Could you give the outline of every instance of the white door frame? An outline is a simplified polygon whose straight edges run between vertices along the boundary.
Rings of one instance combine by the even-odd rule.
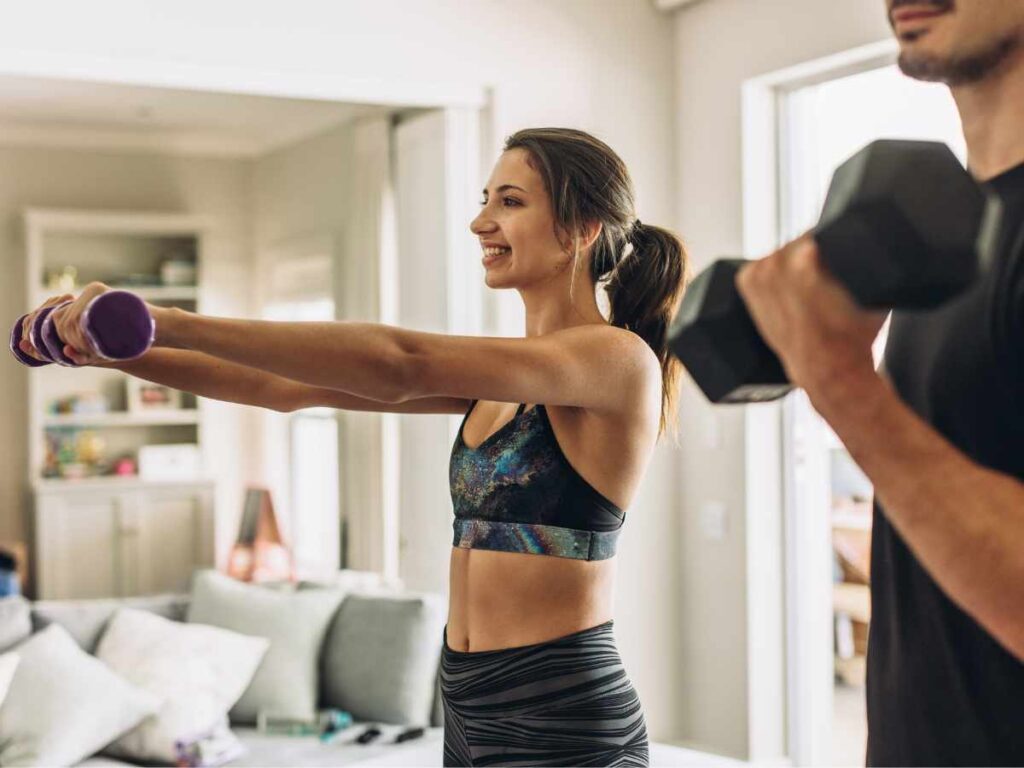
[[[792,434],[792,409],[778,403],[746,407],[747,558],[749,753],[751,760],[788,762],[798,766],[829,762],[831,707],[823,712],[823,702],[832,701],[832,675],[821,675],[822,660],[808,659],[808,653],[832,654],[829,641],[801,642],[803,627],[831,626],[831,605],[823,604],[813,585],[801,577],[802,554],[811,539],[793,518],[792,464],[787,460]],[[742,94],[744,252],[754,257],[769,253],[780,244],[782,203],[785,195],[780,174],[781,116],[782,97],[789,91],[891,64],[898,53],[895,41],[887,40],[752,78],[744,83]]]

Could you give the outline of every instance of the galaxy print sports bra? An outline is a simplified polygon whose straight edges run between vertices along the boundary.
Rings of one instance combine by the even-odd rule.
[[[537,405],[528,411],[521,404],[514,418],[474,449],[467,446],[463,438],[464,426],[477,401],[472,401],[453,446],[450,463],[450,485],[455,514],[453,546],[460,547],[546,555],[586,560],[603,560],[613,556],[625,513],[596,490],[571,466],[560,448],[544,405]]]

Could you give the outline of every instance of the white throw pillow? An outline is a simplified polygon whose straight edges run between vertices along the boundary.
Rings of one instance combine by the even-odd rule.
[[[96,656],[125,679],[162,699],[162,705],[154,717],[148,718],[105,750],[107,754],[143,761],[175,762],[175,740],[192,738],[209,731],[219,722],[247,688],[269,646],[268,640],[201,624],[187,624],[170,620],[145,611],[121,608],[114,616],[99,643]]]
[[[0,708],[0,765],[65,766],[76,764],[87,758],[155,712],[161,704],[157,698],[123,680],[101,662],[83,651],[63,627],[53,624],[31,637],[15,648],[20,659],[7,696]]]
[[[11,652],[0,655],[0,706],[3,703],[13,679],[20,658],[17,653]]]

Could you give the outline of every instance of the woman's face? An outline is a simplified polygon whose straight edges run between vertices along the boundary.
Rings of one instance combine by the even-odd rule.
[[[520,288],[549,278],[563,271],[573,260],[556,236],[551,202],[541,177],[527,162],[528,153],[521,149],[513,149],[503,153],[495,166],[483,195],[482,210],[469,226],[482,244],[486,284],[492,288]]]

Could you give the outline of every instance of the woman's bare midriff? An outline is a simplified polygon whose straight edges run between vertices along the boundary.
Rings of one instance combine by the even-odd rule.
[[[615,560],[585,561],[553,556],[472,549],[453,548],[450,561],[450,595],[447,634],[447,644],[454,651],[482,651],[516,647],[545,642],[604,623],[612,618]]]
[[[454,651],[487,651],[542,643],[602,624],[612,618],[616,558],[592,561],[546,555],[453,547],[450,560],[450,583],[447,643]],[[619,420],[598,417],[578,408],[549,406],[546,410],[561,450],[573,467],[603,495],[624,510],[637,489],[653,446],[653,436],[636,428],[637,418],[630,415]],[[468,445],[477,446],[515,415],[517,404],[479,402],[464,426],[463,435]]]

